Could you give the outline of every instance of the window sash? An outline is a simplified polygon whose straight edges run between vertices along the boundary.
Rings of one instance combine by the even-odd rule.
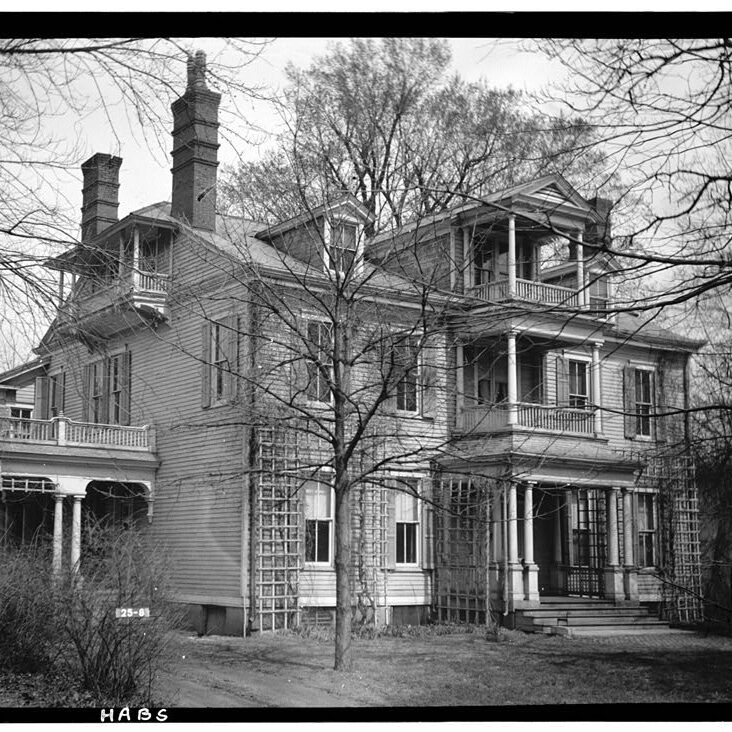
[[[398,374],[398,379],[396,383],[396,406],[397,410],[414,413],[419,411],[419,338],[415,336],[409,336],[401,342],[396,344],[394,349],[396,366]]]
[[[419,524],[416,522],[402,522],[398,521],[396,524],[396,564],[417,564],[417,542],[418,528]]]
[[[326,564],[331,563],[331,553],[333,518],[333,499],[331,486],[326,482],[307,482],[304,487],[305,507],[305,561],[309,563]]]
[[[215,321],[211,328],[211,364],[213,375],[212,383],[214,401],[219,401],[223,399],[225,395],[226,372],[227,364],[226,352],[223,341],[224,335],[224,330],[221,323]]]
[[[310,401],[326,403],[331,403],[331,392],[328,380],[322,372],[322,367],[326,367],[332,375],[332,361],[330,357],[330,350],[332,342],[332,327],[330,323],[319,321],[309,321],[307,328],[308,339],[315,352],[316,362],[311,359],[307,360],[308,381],[307,388],[307,397]]]
[[[331,228],[331,240],[328,247],[328,265],[329,269],[343,272],[347,272],[351,271],[357,252],[357,228],[355,224],[339,223]]]
[[[588,372],[587,363],[583,361],[570,360],[568,364],[569,370],[569,406],[575,408],[586,408],[588,400]]]
[[[652,372],[644,369],[635,369],[635,401],[636,423],[636,434],[648,437],[652,435],[651,419],[650,415],[652,411],[653,403],[652,378]]]

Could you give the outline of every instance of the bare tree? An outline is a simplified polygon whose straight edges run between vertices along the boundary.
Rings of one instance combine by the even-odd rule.
[[[26,330],[35,321],[42,328],[51,316],[56,290],[55,278],[38,266],[47,257],[77,242],[78,224],[74,205],[63,197],[64,185],[77,179],[79,164],[86,152],[83,136],[77,130],[78,119],[98,114],[105,120],[117,142],[128,128],[156,155],[166,150],[169,107],[177,95],[175,84],[180,78],[186,57],[182,47],[189,42],[174,39],[118,38],[61,39],[7,39],[0,42],[0,118],[3,122],[0,137],[0,302],[2,306],[4,331],[10,334],[23,355],[38,332],[29,333],[30,339],[19,339],[19,321]],[[252,129],[242,123],[242,102],[262,93],[239,79],[240,71],[257,57],[267,42],[231,39],[220,44],[219,52],[209,67],[212,83],[226,91],[227,105],[222,131],[237,142]],[[14,354],[2,354],[7,362],[18,356]]]
[[[529,112],[520,92],[492,89],[485,82],[469,83],[448,72],[451,56],[447,40],[391,38],[385,39],[353,39],[347,44],[336,44],[323,56],[315,59],[307,69],[287,68],[288,84],[278,106],[285,128],[261,161],[241,163],[238,169],[230,172],[224,188],[230,209],[261,221],[279,221],[298,214],[305,205],[315,206],[325,193],[323,186],[354,194],[374,217],[369,233],[443,210],[467,193],[478,196],[536,176],[536,171],[583,175],[602,159],[602,152],[591,146],[592,132],[578,115],[554,118]],[[316,200],[302,201],[303,191],[310,191]]]

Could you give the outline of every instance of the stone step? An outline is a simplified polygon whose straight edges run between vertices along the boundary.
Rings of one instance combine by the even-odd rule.
[[[672,628],[662,623],[660,626],[638,627],[629,626],[625,627],[621,626],[610,627],[604,626],[586,626],[582,627],[566,626],[557,626],[553,628],[544,628],[540,632],[558,635],[568,637],[603,637],[628,636],[694,634],[694,631]]]
[[[524,617],[568,617],[599,616],[609,615],[616,616],[647,615],[647,611],[645,608],[631,607],[612,607],[587,608],[583,607],[576,608],[574,607],[541,608],[529,609],[519,611]]]

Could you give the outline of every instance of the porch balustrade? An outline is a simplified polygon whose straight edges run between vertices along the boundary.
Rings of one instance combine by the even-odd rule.
[[[516,426],[527,428],[540,429],[556,432],[587,435],[595,435],[594,411],[532,403],[518,402],[516,406],[517,419]],[[464,432],[485,433],[501,430],[508,425],[509,408],[507,404],[490,406],[486,405],[465,408],[461,413],[460,426]]]
[[[574,308],[580,307],[579,293],[573,289],[541,282],[516,278],[514,299],[548,305],[555,305]],[[511,299],[508,279],[479,285],[472,289],[472,293],[478,298],[492,302],[498,302]]]
[[[76,422],[63,417],[47,420],[43,420],[3,417],[0,421],[0,442],[4,441],[25,443],[29,442],[60,446],[64,445],[154,451],[154,433],[149,426],[129,426]]]

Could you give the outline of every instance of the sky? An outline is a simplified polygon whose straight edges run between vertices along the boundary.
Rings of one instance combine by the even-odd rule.
[[[104,114],[98,113],[83,120],[69,119],[64,122],[68,136],[80,135],[88,157],[98,151],[120,156],[123,160],[120,176],[120,217],[147,204],[170,199],[170,138],[166,150],[146,144],[139,131],[130,127],[121,113],[113,118],[114,132]],[[513,86],[520,89],[536,90],[556,77],[558,69],[537,56],[520,50],[518,40],[481,38],[452,38],[450,42],[453,53],[452,69],[468,81],[485,78],[494,86]],[[289,61],[299,67],[307,67],[313,58],[325,52],[338,38],[282,38],[273,40],[243,74],[244,80],[274,91],[280,90],[285,81],[284,70]],[[248,159],[255,158],[261,151],[260,143],[266,144],[265,133],[257,133],[248,145],[237,139],[235,147],[223,134],[218,157],[222,165],[235,164],[239,156]],[[266,131],[277,129],[278,117],[267,102],[253,100],[241,108],[251,123]],[[81,176],[79,171],[75,179],[62,181],[63,194],[69,204],[78,208],[81,202]],[[204,49],[211,59],[222,47],[216,39],[185,39],[191,50]],[[181,79],[181,94],[186,80]],[[222,109],[228,101],[222,98]]]

